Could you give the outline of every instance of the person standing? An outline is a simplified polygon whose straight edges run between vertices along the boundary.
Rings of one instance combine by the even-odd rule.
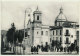
[[[33,46],[31,46],[31,52],[33,55]]]

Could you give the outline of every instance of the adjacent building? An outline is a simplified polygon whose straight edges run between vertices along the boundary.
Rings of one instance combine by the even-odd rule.
[[[77,24],[76,26],[77,22],[69,21],[68,21],[66,16],[65,16],[63,12],[63,8],[61,6],[60,10],[60,11],[59,15],[56,17],[55,21],[55,25],[50,27],[51,36],[51,40],[59,41],[63,47],[67,47],[68,46],[72,44],[70,43],[74,43],[77,39],[78,38],[80,37],[76,37],[76,30],[79,29],[79,25],[77,28]]]

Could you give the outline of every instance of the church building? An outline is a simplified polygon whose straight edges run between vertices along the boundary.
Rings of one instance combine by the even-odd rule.
[[[42,45],[43,43],[43,45],[51,43],[50,42],[50,33],[49,26],[45,25],[42,24],[42,13],[43,12],[39,11],[38,6],[36,10],[36,11],[33,12],[33,21],[32,23],[30,18],[27,25],[28,37],[29,37],[31,41],[29,42],[30,44],[35,46],[40,45]]]
[[[31,46],[34,45],[32,46],[43,45],[41,44],[45,45],[48,44],[49,46],[52,42],[53,41],[59,41],[63,47],[65,47],[71,45],[71,43],[74,43],[77,39],[78,34],[76,37],[77,28],[78,30],[79,28],[79,26],[77,26],[77,22],[69,21],[68,21],[66,16],[65,16],[63,12],[63,8],[61,6],[60,11],[60,12],[58,16],[56,18],[54,23],[56,24],[52,26],[43,25],[42,22],[42,13],[43,12],[39,11],[38,6],[37,8],[33,13],[33,20],[32,22],[30,18],[27,25],[28,40],[27,40],[29,45]]]

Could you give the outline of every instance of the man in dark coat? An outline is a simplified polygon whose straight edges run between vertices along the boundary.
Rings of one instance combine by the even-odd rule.
[[[31,46],[31,52],[33,55],[33,46]]]
[[[43,45],[41,45],[41,50],[43,53]]]
[[[34,45],[34,54],[36,51],[36,47]]]
[[[79,47],[77,45],[76,48],[77,53],[79,53]]]
[[[38,53],[38,47],[37,45],[36,49],[37,55]]]
[[[63,47],[61,45],[60,50],[61,53],[63,51]]]
[[[66,47],[64,47],[64,52],[66,52]]]

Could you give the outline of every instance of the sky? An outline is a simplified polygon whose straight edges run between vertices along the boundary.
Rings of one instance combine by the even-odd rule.
[[[60,8],[62,5],[64,15],[66,16],[69,21],[74,21],[79,23],[79,3],[77,2],[70,2],[56,1],[51,1],[53,0],[49,1],[50,0],[42,1],[38,0],[32,1],[28,0],[30,1],[23,0],[19,1],[13,1],[15,0],[11,1],[5,1],[3,0],[1,6],[1,13],[2,11],[1,18],[1,29],[3,30],[7,30],[11,27],[11,23],[13,23],[14,22],[16,29],[23,29],[24,27],[24,23],[25,13],[24,13],[26,9],[27,8],[31,8],[31,20],[33,20],[33,13],[32,15],[33,11],[37,10],[36,9],[38,5],[39,10],[42,11],[42,24],[47,25],[53,26],[54,24],[55,19],[59,13],[60,12]],[[29,19],[26,14],[26,26],[27,24],[27,23]]]

